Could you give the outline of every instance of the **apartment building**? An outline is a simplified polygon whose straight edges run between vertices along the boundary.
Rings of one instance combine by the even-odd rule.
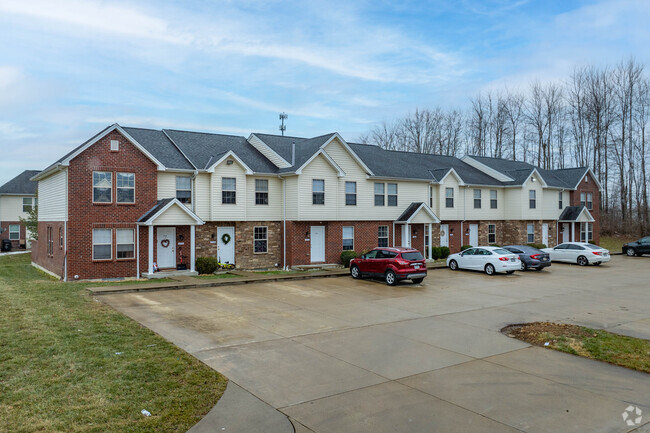
[[[6,239],[11,240],[13,250],[15,248],[30,248],[30,234],[25,225],[20,220],[20,218],[26,219],[29,213],[37,204],[36,189],[37,191],[37,182],[29,180],[40,172],[39,170],[26,170],[0,187],[0,241]]]
[[[527,243],[533,242],[554,245],[559,241],[584,239],[598,241],[599,186],[589,168],[546,171],[525,163],[480,157],[455,157],[388,151],[369,145],[346,142],[337,132],[308,139],[255,133],[246,137],[173,130],[158,130],[124,127],[112,124],[32,178],[39,183],[39,240],[33,252],[33,264],[65,279],[75,279],[150,276],[158,270],[181,268],[193,273],[196,256],[212,256],[241,268],[287,267],[316,263],[337,263],[342,250],[364,251],[378,246],[404,245],[416,247],[429,255],[431,246],[445,245],[458,252],[462,245]]]

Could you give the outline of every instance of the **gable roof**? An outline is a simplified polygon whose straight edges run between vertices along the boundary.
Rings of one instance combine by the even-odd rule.
[[[176,205],[192,219],[194,220],[197,225],[202,225],[205,223],[197,215],[175,198],[168,198],[160,200],[148,211],[137,220],[138,224],[143,225],[153,225],[154,220],[160,216],[166,211],[173,206]]]
[[[0,195],[35,195],[37,190],[38,182],[29,179],[41,172],[38,170],[26,170],[0,187]]]
[[[429,215],[434,222],[438,223],[441,221],[430,208],[423,202],[412,202],[407,208],[394,222],[398,222],[409,223],[419,212],[423,211]]]
[[[564,222],[572,222],[579,221],[580,217],[584,215],[586,220],[591,222],[595,221],[591,214],[584,205],[577,206],[566,206],[557,221]]]

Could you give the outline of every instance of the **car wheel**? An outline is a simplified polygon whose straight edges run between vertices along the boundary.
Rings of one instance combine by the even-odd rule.
[[[416,278],[411,281],[415,284],[419,284],[423,282],[424,278]]]
[[[493,265],[488,263],[485,267],[484,270],[487,275],[494,275],[495,271],[495,269]]]
[[[455,260],[451,260],[449,264],[449,268],[454,271],[458,269],[458,265],[456,261]]]
[[[516,271],[511,270],[510,271],[506,271],[506,275],[507,273],[509,275],[514,273]]]
[[[355,279],[360,279],[361,277],[361,273],[358,267],[359,266],[354,265],[350,268],[350,272],[351,276]]]
[[[577,258],[577,264],[581,266],[585,266],[589,264],[588,260],[584,255],[583,257],[582,255]]]
[[[528,267],[528,266],[525,261],[521,261],[521,271],[527,271]]]
[[[629,248],[627,249],[626,250],[626,255],[630,257],[632,257],[636,255],[634,248]]]
[[[395,272],[391,270],[387,270],[385,274],[385,280],[388,285],[393,286],[397,284],[397,278]]]

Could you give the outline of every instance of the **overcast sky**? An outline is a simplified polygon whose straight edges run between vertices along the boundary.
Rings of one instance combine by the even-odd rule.
[[[25,169],[42,169],[109,124],[117,123],[128,126],[183,129],[245,135],[254,132],[278,133],[278,113],[288,113],[287,135],[316,136],[335,130],[351,141],[380,121],[398,118],[418,107],[466,107],[471,96],[484,89],[525,87],[533,80],[565,80],[576,66],[614,64],[631,56],[648,65],[650,41],[650,2],[645,0],[579,1],[566,0],[364,1],[192,1],[0,0],[0,185]]]

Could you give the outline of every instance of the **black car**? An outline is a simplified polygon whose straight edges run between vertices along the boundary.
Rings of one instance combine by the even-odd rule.
[[[643,254],[650,254],[650,236],[646,236],[636,241],[627,243],[622,246],[622,254],[629,256],[640,256]]]
[[[521,261],[521,270],[524,271],[529,269],[533,269],[540,271],[546,267],[551,266],[551,262],[549,254],[531,246],[521,245],[512,245],[501,247],[513,253],[518,254]]]

